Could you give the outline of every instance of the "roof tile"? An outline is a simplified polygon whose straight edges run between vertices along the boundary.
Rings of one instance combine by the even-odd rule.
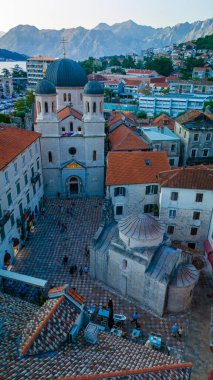
[[[129,128],[123,124],[122,124],[109,134],[108,138],[111,146],[111,150],[115,151],[132,150],[148,150],[148,146],[146,142],[145,142],[138,136]]]
[[[181,188],[193,189],[208,190],[213,190],[213,171],[211,166],[199,166],[197,167],[186,167],[178,168],[160,173],[158,177],[160,183],[162,187]]]

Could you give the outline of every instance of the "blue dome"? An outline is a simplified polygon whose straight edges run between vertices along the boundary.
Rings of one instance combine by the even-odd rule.
[[[55,61],[48,65],[46,72],[46,78],[53,83],[57,87],[84,87],[87,82],[87,76],[84,70],[80,65],[80,64],[70,59],[64,58],[56,60]]]
[[[56,89],[53,83],[52,83],[48,80],[44,78],[44,79],[41,80],[37,82],[35,89],[35,93],[38,94],[56,94]]]
[[[93,81],[89,81],[84,88],[84,94],[93,95],[103,95],[104,93],[104,89],[102,85],[98,82],[95,80],[91,80]]]

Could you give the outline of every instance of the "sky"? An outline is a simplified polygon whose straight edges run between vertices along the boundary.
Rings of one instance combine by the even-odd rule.
[[[20,24],[26,24],[33,25],[41,29],[55,29],[70,28],[80,26],[90,29],[94,27],[100,22],[104,22],[110,25],[131,19],[137,23],[143,25],[149,25],[155,27],[161,27],[170,26],[187,21],[191,22],[199,20],[204,20],[213,16],[213,0],[116,0],[0,0],[0,7],[0,20],[0,31],[6,32],[13,27]]]

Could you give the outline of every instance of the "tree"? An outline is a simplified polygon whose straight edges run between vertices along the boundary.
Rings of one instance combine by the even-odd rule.
[[[112,57],[109,63],[109,66],[121,66],[120,62],[118,61],[117,57]]]
[[[31,111],[32,106],[34,103],[34,95],[32,91],[29,91],[27,94],[25,99],[23,98],[17,100],[14,106],[15,114],[17,116],[22,118],[23,119],[26,113]]]
[[[2,71],[2,75],[5,77],[10,77],[11,75],[10,71],[6,68],[3,68]]]
[[[10,115],[6,114],[0,114],[0,122],[3,123],[9,124],[11,122],[10,117]]]
[[[142,111],[138,111],[136,114],[137,118],[142,119],[146,119],[147,117],[147,113],[146,112],[141,110]]]
[[[135,68],[135,65],[134,61],[132,57],[128,55],[129,56],[125,57],[122,63],[122,67],[125,68],[132,69],[130,68]]]
[[[147,59],[147,60],[145,64],[145,69],[154,70],[159,74],[165,76],[169,76],[173,70],[171,58],[161,57],[156,57],[158,58],[151,59]]]
[[[113,90],[109,88],[105,88],[104,91],[104,97],[106,101],[112,100],[113,92]]]
[[[118,73],[123,75],[127,75],[126,74],[125,70],[121,67],[117,67],[119,68],[113,68],[111,69],[111,73]]]
[[[12,77],[15,78],[26,78],[27,76],[27,72],[22,69],[17,63],[14,67],[13,69],[12,67]]]
[[[204,60],[201,58],[195,58],[189,57],[184,60],[184,66],[182,70],[181,68],[182,78],[183,79],[187,79],[191,78],[192,72],[194,67],[204,67]]]

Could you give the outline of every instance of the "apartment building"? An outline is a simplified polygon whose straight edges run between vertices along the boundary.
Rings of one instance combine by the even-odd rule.
[[[213,83],[205,79],[202,79],[198,80],[179,80],[173,81],[169,86],[171,95],[172,94],[196,94],[213,95]]]
[[[0,76],[0,99],[3,95],[3,97],[8,96],[12,96],[13,92],[13,80],[12,78]]]
[[[21,129],[2,126],[0,128],[0,149],[1,153],[0,158],[0,268],[12,262],[22,243],[28,236],[29,231],[32,226],[35,215],[37,215],[42,206],[43,188],[41,163],[40,144],[39,142],[40,134],[30,131],[26,131]]]
[[[30,89],[34,89],[38,81],[42,79],[45,75],[47,67],[50,63],[56,60],[56,58],[47,57],[43,56],[40,56],[36,57],[28,58],[26,63],[27,75],[28,82]]]

